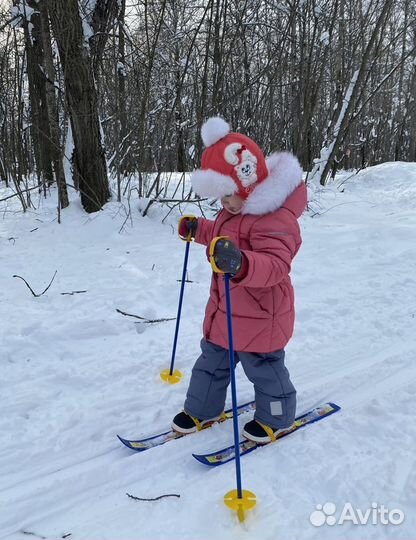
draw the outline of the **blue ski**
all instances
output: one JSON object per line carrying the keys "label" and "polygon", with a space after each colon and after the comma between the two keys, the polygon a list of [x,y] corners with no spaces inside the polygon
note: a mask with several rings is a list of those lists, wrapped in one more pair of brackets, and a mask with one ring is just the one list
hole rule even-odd
{"label": "blue ski", "polygon": [[[170,441],[184,437],[188,434],[179,433],[171,429],[171,430],[146,438],[145,439],[131,440],[123,438],[117,434],[118,439],[127,447],[132,450],[139,452],[142,452],[151,448],[162,445]],[[238,415],[248,412],[253,412],[255,409],[255,402],[253,401],[237,406]],[[215,424],[223,422],[233,417],[232,409],[230,409],[225,411],[223,417],[215,422],[204,425],[203,430],[208,428]]]}
{"label": "blue ski", "polygon": [[[305,426],[321,420],[331,415],[340,410],[339,406],[333,403],[328,403],[315,408],[296,418],[295,421],[290,428],[278,434],[275,442]],[[210,466],[218,466],[228,462],[235,458],[235,447],[233,445],[214,452],[206,454],[193,454],[193,457],[203,464]],[[272,443],[261,444],[252,441],[244,440],[239,443],[240,453],[241,456],[251,452],[258,448]]]}

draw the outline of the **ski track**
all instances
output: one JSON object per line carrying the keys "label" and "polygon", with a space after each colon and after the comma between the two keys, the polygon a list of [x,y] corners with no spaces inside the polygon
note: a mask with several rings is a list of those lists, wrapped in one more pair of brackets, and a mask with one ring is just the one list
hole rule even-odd
{"label": "ski track", "polygon": [[[74,204],[65,214],[62,226],[53,223],[54,210],[45,204],[38,212],[0,223],[0,240],[4,246],[2,262],[7,269],[0,288],[0,306],[7,307],[3,314],[1,401],[0,494],[0,539],[21,540],[32,537],[56,539],[70,533],[73,540],[233,539],[294,540],[353,538],[359,540],[415,540],[416,475],[414,410],[416,401],[415,334],[416,247],[409,241],[415,229],[416,165],[403,163],[400,170],[385,165],[361,173],[368,183],[361,186],[358,179],[345,184],[345,193],[315,187],[310,196],[312,209],[322,214],[302,218],[304,245],[293,267],[298,309],[296,334],[287,349],[287,363],[298,392],[298,415],[323,401],[336,401],[343,409],[335,415],[243,458],[243,487],[255,492],[259,502],[242,526],[223,504],[222,495],[235,487],[234,463],[210,470],[195,461],[190,454],[216,450],[232,442],[232,421],[143,453],[134,453],[121,446],[115,436],[139,437],[163,430],[182,405],[194,358],[198,355],[200,331],[210,272],[203,249],[192,245],[184,306],[176,364],[184,374],[183,382],[170,388],[161,383],[158,373],[169,365],[175,321],[152,325],[136,325],[135,320],[118,314],[115,308],[149,318],[175,317],[184,245],[173,239],[175,216],[162,227],[156,210],[121,236],[117,233],[125,217],[113,203],[105,211],[87,219]],[[316,506],[331,501],[340,509],[348,501],[366,510],[373,501],[404,511],[406,518],[402,526],[311,526],[309,516]],[[35,300],[21,280],[11,279],[12,274],[24,275],[35,290],[43,290],[57,268],[59,272],[49,292]],[[252,387],[238,367],[237,384],[240,403],[252,399]],[[142,498],[177,492],[181,496],[147,503],[127,499],[126,492]],[[391,185],[392,170],[415,179],[415,185],[397,180]],[[60,292],[87,289],[86,295],[62,296]],[[238,419],[241,427],[248,418],[245,414]],[[161,257],[162,245],[170,258]]]}

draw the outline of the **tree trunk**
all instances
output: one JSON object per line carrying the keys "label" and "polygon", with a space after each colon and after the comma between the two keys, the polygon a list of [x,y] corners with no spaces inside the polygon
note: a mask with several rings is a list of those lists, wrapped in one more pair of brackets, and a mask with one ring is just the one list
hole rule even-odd
{"label": "tree trunk", "polygon": [[100,210],[110,197],[104,150],[102,145],[97,100],[97,94],[94,80],[89,47],[84,38],[82,23],[77,0],[49,0],[49,11],[63,69],[66,93],[73,132],[76,160],[73,167],[77,169],[82,205],[87,212],[94,212]]}
{"label": "tree trunk", "polygon": [[118,113],[120,125],[120,140],[123,140],[126,134],[127,119],[126,106],[126,71],[125,66],[126,62],[125,39],[125,18],[126,0],[121,0],[120,10],[118,16],[118,62],[117,71],[118,93]]}
{"label": "tree trunk", "polygon": [[31,132],[35,153],[35,159],[37,172],[40,183],[44,186],[53,184],[53,152],[49,122],[46,93],[46,83],[45,76],[43,72],[44,60],[44,56],[42,39],[41,16],[37,8],[37,4],[35,0],[27,0],[27,6],[34,10],[30,17],[24,19],[25,46],[27,55],[27,70],[29,86],[29,92],[31,111]]}
{"label": "tree trunk", "polygon": [[118,0],[97,0],[95,4],[92,16],[91,24],[94,34],[91,41],[92,55],[91,53],[94,75],[97,76],[99,67],[107,40],[108,40],[109,32],[117,17],[118,10],[122,7],[123,11],[125,11],[125,0],[123,0],[124,6],[119,6],[122,2]]}
{"label": "tree trunk", "polygon": [[58,188],[60,208],[65,208],[69,205],[69,201],[63,165],[63,151],[60,139],[60,131],[56,96],[55,83],[56,79],[51,42],[48,7],[47,2],[42,1],[35,5],[40,12],[41,26],[41,33],[43,49],[44,70],[46,78],[46,96],[47,110],[49,122],[51,150],[55,176]]}

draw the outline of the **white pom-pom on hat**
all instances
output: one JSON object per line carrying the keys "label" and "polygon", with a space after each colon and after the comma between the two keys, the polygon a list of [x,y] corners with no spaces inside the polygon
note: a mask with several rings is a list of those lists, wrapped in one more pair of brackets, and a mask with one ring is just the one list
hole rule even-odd
{"label": "white pom-pom on hat", "polygon": [[224,137],[230,132],[230,126],[223,118],[219,117],[211,117],[204,123],[201,129],[201,134],[204,145],[207,147],[211,146]]}

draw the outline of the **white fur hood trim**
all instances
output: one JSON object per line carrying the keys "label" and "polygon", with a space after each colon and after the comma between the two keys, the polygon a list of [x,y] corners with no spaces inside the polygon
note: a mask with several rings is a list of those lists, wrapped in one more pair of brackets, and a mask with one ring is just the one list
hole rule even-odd
{"label": "white fur hood trim", "polygon": [[212,197],[219,198],[236,193],[238,191],[238,187],[232,178],[217,172],[211,169],[206,169],[204,170],[196,170],[191,176],[191,182],[194,192],[198,195],[204,197]]}
{"label": "white fur hood trim", "polygon": [[266,160],[266,162],[269,173],[268,177],[258,185],[248,197],[243,207],[242,214],[247,214],[260,215],[275,211],[283,205],[286,200],[302,182],[302,169],[296,157],[287,151],[270,155]]}

